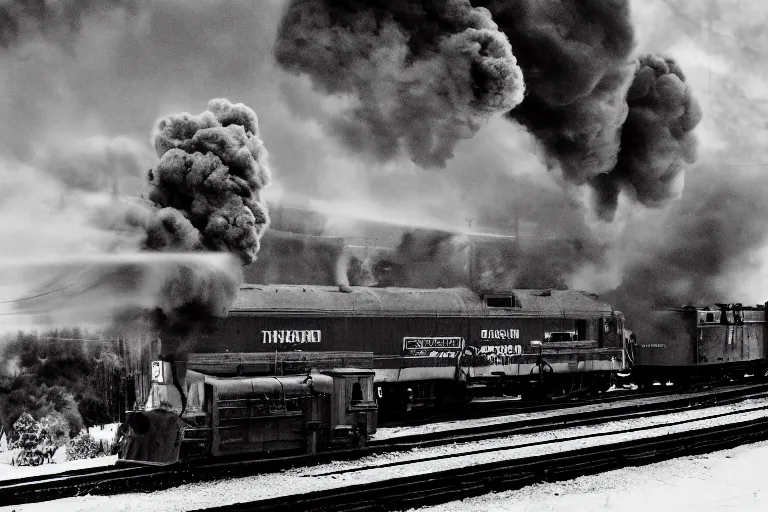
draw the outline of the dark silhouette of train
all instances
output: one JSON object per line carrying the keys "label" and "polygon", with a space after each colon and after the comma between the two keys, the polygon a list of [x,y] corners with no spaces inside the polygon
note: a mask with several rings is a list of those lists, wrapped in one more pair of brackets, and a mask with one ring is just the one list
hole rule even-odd
{"label": "dark silhouette of train", "polygon": [[119,431],[121,460],[148,463],[169,463],[196,457],[326,450],[361,445],[376,431],[379,414],[397,414],[415,409],[452,407],[479,397],[521,395],[525,398],[560,398],[604,392],[619,378],[649,385],[662,379],[691,381],[750,374],[763,376],[767,364],[764,346],[767,308],[720,305],[718,310],[690,307],[649,312],[650,338],[637,340],[625,325],[624,316],[592,294],[573,290],[533,290],[481,291],[465,289],[419,289],[276,285],[245,285],[227,316],[186,340],[159,340],[150,345],[151,382],[137,386],[137,406]]}

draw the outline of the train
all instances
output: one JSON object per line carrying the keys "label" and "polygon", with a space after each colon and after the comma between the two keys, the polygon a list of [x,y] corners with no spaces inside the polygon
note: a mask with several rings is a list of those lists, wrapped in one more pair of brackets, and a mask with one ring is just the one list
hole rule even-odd
{"label": "train", "polygon": [[644,322],[645,328],[640,340],[633,339],[626,348],[631,380],[642,387],[670,382],[683,387],[696,383],[738,380],[747,376],[764,377],[768,368],[768,355],[765,342],[768,325],[768,303],[753,306],[721,303],[704,307],[688,306],[676,308],[658,308],[648,311]]}
{"label": "train", "polygon": [[155,340],[149,347],[152,368],[147,396],[138,396],[139,407],[130,413],[118,432],[121,462],[167,464],[199,458],[321,451],[362,446],[376,431],[380,416],[406,414],[415,410],[449,409],[493,396],[514,396],[537,400],[600,394],[617,384],[632,382],[650,386],[664,379],[686,381],[765,374],[767,359],[765,350],[766,306],[745,307],[740,304],[649,311],[648,339],[640,339],[627,327],[624,315],[591,293],[574,290],[503,290],[375,288],[339,286],[244,285],[228,315],[184,340]]}

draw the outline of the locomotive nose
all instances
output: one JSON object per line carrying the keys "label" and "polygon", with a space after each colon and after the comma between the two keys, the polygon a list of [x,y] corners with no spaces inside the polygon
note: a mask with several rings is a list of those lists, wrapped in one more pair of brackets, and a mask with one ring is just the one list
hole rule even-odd
{"label": "locomotive nose", "polygon": [[123,463],[162,465],[176,463],[179,459],[179,452],[181,435],[185,424],[176,414],[163,410],[151,410],[153,411],[131,412],[122,428],[124,437],[120,440],[119,461]]}

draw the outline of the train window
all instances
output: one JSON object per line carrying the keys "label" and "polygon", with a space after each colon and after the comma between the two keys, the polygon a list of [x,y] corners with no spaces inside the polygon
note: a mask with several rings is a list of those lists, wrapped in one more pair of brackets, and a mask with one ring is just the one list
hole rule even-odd
{"label": "train window", "polygon": [[707,313],[706,316],[706,322],[713,322],[715,321],[714,314],[715,313]]}
{"label": "train window", "polygon": [[514,305],[512,297],[486,297],[486,303],[487,307],[496,308],[510,308],[514,307]]}
{"label": "train window", "polygon": [[352,388],[352,394],[351,399],[352,403],[359,402],[363,400],[363,396],[361,384],[358,382],[354,382]]}

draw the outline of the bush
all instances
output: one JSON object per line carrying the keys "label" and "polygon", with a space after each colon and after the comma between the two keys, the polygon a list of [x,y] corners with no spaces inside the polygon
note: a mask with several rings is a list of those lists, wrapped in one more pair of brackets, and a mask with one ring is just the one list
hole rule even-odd
{"label": "bush", "polygon": [[107,411],[107,406],[105,402],[99,398],[91,396],[84,396],[77,405],[77,409],[86,427],[92,427],[101,424],[108,423],[111,419]]}
{"label": "bush", "polygon": [[37,466],[42,464],[47,460],[51,460],[47,456],[51,450],[52,444],[47,434],[40,423],[35,420],[29,413],[23,413],[13,425],[14,435],[12,442],[8,444],[10,449],[21,449],[15,460],[15,464],[19,466]]}
{"label": "bush", "polygon": [[90,459],[105,455],[104,450],[101,444],[96,442],[88,433],[87,431],[83,431],[71,441],[67,448],[67,460]]}

